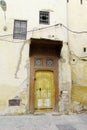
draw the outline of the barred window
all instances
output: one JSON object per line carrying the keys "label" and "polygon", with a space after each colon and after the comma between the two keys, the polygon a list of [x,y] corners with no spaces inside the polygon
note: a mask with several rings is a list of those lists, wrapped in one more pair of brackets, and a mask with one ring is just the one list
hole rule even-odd
{"label": "barred window", "polygon": [[36,60],[35,58],[35,66],[38,67],[44,66],[43,65],[43,60],[41,58],[37,58]]}
{"label": "barred window", "polygon": [[15,20],[14,23],[14,28],[13,37],[14,39],[18,39],[25,40],[26,39],[27,31],[27,21],[21,20]]}
{"label": "barred window", "polygon": [[49,67],[53,67],[54,65],[54,61],[51,59],[46,59],[46,66]]}
{"label": "barred window", "polygon": [[39,23],[42,24],[49,24],[49,12],[45,11],[40,11],[39,14]]}

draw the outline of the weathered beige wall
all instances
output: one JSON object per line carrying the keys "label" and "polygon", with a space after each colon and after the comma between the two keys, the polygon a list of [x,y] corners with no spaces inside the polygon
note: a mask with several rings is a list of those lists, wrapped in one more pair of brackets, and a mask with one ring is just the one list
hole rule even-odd
{"label": "weathered beige wall", "polygon": [[[29,80],[28,82],[29,75],[28,71],[29,63],[29,43],[16,43],[2,42],[0,45],[0,53],[1,51],[0,58],[0,113],[2,114],[13,113],[17,113],[18,110],[18,113],[23,113],[28,109],[24,109],[28,106],[28,93],[29,87],[28,89]],[[11,99],[15,99],[17,98],[21,99],[21,105],[17,107],[17,110],[15,109],[16,107],[9,107],[9,100]]]}
{"label": "weathered beige wall", "polygon": [[[61,114],[66,114],[70,112],[71,97],[71,68],[69,62],[69,52],[67,43],[63,43],[63,47],[61,51],[61,58],[59,60],[59,95],[60,93],[59,102],[59,110]],[[61,93],[62,91],[62,95]]]}
{"label": "weathered beige wall", "polygon": [[[69,48],[70,54],[70,59],[71,69],[72,75],[71,73],[72,81],[72,98],[71,96],[72,103],[71,108],[73,112],[80,112],[86,110],[87,110],[87,26],[86,22],[87,20],[87,16],[85,12],[87,11],[87,1],[85,0],[83,0],[83,4],[81,4],[80,0],[70,0],[68,4],[68,23],[69,29],[73,30],[71,31],[76,31],[77,33],[71,32],[68,33]],[[84,48],[86,48],[86,52],[84,52]],[[85,30],[85,34],[84,32]],[[77,32],[81,32],[79,33]]]}
{"label": "weathered beige wall", "polygon": [[[87,30],[87,15],[86,17],[85,13],[87,10],[87,1],[84,1],[82,5],[81,6],[80,0],[70,0],[68,4],[67,5],[67,1],[61,0],[38,0],[37,2],[34,0],[31,1],[27,0],[11,1],[13,0],[6,0],[7,6],[6,16],[6,20],[5,21],[4,14],[4,13],[0,7],[0,114],[20,114],[24,113],[29,112],[29,86],[30,88],[29,79],[30,72],[29,49],[29,40],[31,37],[36,38],[45,38],[55,40],[62,40],[63,42],[63,46],[61,54],[61,58],[59,60],[59,78],[58,76],[59,82],[59,94],[61,94],[61,90],[63,93],[63,95],[60,95],[60,99],[58,106],[59,106],[59,111],[62,113],[66,112],[64,113],[70,112],[70,110],[74,112],[78,112],[83,110],[87,110],[87,100],[86,96],[87,86],[87,68],[86,70],[87,62],[87,52],[83,52],[84,48],[86,48],[87,50],[87,33],[76,33],[68,31],[64,26],[53,27],[45,30],[41,30],[35,31],[33,30],[35,29],[46,27],[45,25],[40,25],[39,22],[39,11],[42,10],[46,10],[50,12],[50,25],[54,25],[60,23],[61,23],[73,31],[81,31]],[[27,38],[25,41],[13,39],[13,32],[14,20],[16,19],[23,20],[27,20]],[[20,98],[21,102],[20,106],[10,106],[9,107],[8,102],[10,99],[14,99]],[[4,30],[4,26],[6,26],[8,30]],[[30,33],[29,30],[32,30]],[[80,93],[82,94],[80,97]],[[7,35],[10,34],[12,35]]]}
{"label": "weathered beige wall", "polygon": [[[45,10],[50,12],[50,26],[53,25],[60,23],[67,25],[66,12],[66,1],[62,0],[35,0],[30,1],[28,0],[16,0],[14,1],[10,0],[6,0],[7,5],[7,9],[5,13],[6,14],[6,18],[5,20],[4,13],[0,7],[0,114],[22,114],[27,112],[28,111],[29,113],[29,91],[30,83],[29,79],[30,79],[29,75],[30,75],[29,46],[29,40],[31,37],[40,38],[44,38],[58,40],[62,40],[66,45],[67,39],[67,30],[63,28],[60,26],[57,27],[55,26],[51,28],[44,30],[34,31],[34,29],[43,28],[43,27],[47,27],[47,25],[40,25],[39,22],[39,11],[41,10]],[[16,19],[23,20],[27,20],[27,37],[26,41],[13,39],[13,34],[14,20]],[[20,106],[9,106],[9,103],[8,105],[10,99],[20,99],[21,101]],[[63,81],[65,84],[69,82],[71,82],[70,81],[69,74],[67,80],[64,75],[64,81]],[[66,64],[67,70],[69,70],[68,67],[68,63],[64,63]],[[6,27],[6,30],[4,30],[4,27]],[[30,33],[29,30],[33,30]],[[67,89],[68,87],[70,85],[67,85]],[[67,51],[64,52],[67,53]],[[62,72],[65,73],[65,72],[66,71]],[[60,80],[62,80],[61,77]],[[64,64],[63,67],[64,69]]]}
{"label": "weathered beige wall", "polygon": [[71,68],[72,72],[72,111],[75,112],[79,112],[87,110],[87,61],[78,60],[75,65],[74,63]]}

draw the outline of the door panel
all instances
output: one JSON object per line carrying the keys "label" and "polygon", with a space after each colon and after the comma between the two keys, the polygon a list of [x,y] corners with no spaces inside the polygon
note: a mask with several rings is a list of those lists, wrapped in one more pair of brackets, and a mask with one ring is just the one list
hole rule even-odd
{"label": "door panel", "polygon": [[35,104],[34,105],[35,109],[40,109],[53,108],[55,103],[55,95],[54,97],[55,90],[54,81],[54,77],[53,72],[49,71],[37,71],[35,74],[35,81],[34,86],[35,84],[34,89],[34,100]]}

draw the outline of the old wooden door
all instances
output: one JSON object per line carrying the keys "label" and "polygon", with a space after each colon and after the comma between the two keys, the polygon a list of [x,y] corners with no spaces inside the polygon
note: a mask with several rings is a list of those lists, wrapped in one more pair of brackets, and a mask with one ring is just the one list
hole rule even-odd
{"label": "old wooden door", "polygon": [[31,38],[30,43],[30,54],[29,52],[30,60],[30,79],[29,96],[29,109],[30,113],[34,113],[36,110],[37,112],[40,111],[44,112],[53,111],[58,111],[59,95],[58,76],[58,70],[59,66],[58,65],[58,61],[59,59],[62,46],[62,41],[58,41],[47,39],[39,39]]}
{"label": "old wooden door", "polygon": [[55,93],[54,81],[54,77],[53,72],[49,71],[36,71],[35,76],[34,91],[34,104],[35,110],[45,109],[43,110],[47,109],[45,110],[49,109],[52,109],[54,107],[55,101],[55,97],[54,93]]}

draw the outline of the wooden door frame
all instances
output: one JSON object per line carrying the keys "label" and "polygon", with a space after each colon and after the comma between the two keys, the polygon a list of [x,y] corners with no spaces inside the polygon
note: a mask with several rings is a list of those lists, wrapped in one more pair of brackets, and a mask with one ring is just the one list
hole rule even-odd
{"label": "wooden door frame", "polygon": [[[62,48],[62,43],[61,41],[61,44],[58,45],[61,45],[61,46],[54,46],[57,45],[53,43],[55,43],[55,41],[51,41],[52,46],[48,47],[50,46],[48,46],[49,40],[42,40],[43,44],[41,46],[41,40],[38,40],[38,42],[37,41],[37,39],[34,39],[33,44],[34,42],[35,44],[34,44],[33,45],[31,41],[30,52],[30,82],[29,97],[29,109],[30,113],[34,113],[34,78],[36,71],[41,71],[39,70],[44,71],[52,71],[54,75],[55,91],[55,108],[54,106],[53,111],[58,111],[58,107],[59,95],[58,97],[59,92],[58,85],[59,85],[58,80],[58,67],[59,69],[58,64],[59,55],[56,50],[56,47],[57,47],[58,50],[58,47],[59,47],[60,51],[61,50],[60,48]],[[47,56],[48,58],[51,57],[54,61],[54,66],[52,67],[45,67],[47,66],[39,67],[35,67],[34,64],[34,59],[38,57],[43,57],[41,58],[46,59]],[[44,50],[43,52],[41,51],[42,52],[37,51],[39,47],[39,50],[41,47],[41,49],[43,48]],[[40,42],[40,44],[36,44],[36,42],[37,43]],[[46,50],[49,50],[47,53]],[[44,47],[45,47],[46,47],[45,50]],[[49,49],[50,47],[50,51]]]}

